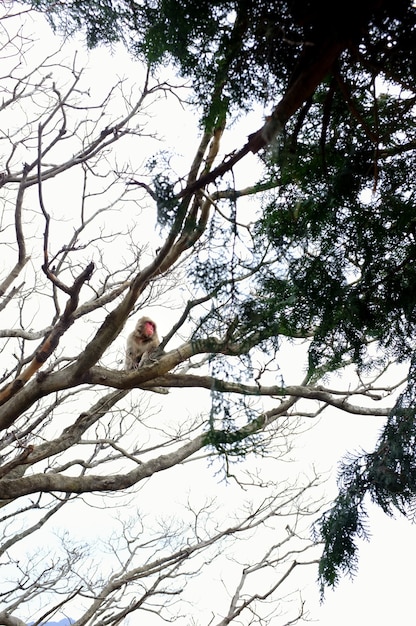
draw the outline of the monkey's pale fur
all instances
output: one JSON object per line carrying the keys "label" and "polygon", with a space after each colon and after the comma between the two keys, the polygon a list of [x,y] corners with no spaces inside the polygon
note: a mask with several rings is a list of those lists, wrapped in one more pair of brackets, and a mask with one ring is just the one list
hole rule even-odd
{"label": "monkey's pale fur", "polygon": [[128,336],[126,346],[125,370],[131,371],[141,366],[142,359],[158,347],[160,343],[155,322],[150,317],[141,317],[136,324],[135,330]]}

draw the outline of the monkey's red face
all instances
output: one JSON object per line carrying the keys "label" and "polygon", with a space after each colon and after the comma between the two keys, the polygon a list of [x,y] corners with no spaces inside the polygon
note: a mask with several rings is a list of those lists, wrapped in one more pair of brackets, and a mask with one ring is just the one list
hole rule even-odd
{"label": "monkey's red face", "polygon": [[144,337],[149,338],[153,336],[155,332],[155,325],[154,323],[150,321],[146,321],[143,326],[143,329],[142,333]]}

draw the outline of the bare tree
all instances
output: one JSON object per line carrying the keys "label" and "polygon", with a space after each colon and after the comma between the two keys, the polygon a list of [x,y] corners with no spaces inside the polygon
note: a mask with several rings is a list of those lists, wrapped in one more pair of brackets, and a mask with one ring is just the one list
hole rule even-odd
{"label": "bare tree", "polygon": [[[278,361],[283,352],[264,354],[260,347],[265,338],[255,327],[243,329],[231,315],[223,294],[238,288],[249,290],[256,265],[271,263],[266,253],[256,264],[240,261],[239,255],[251,238],[249,219],[235,217],[236,201],[267,192],[276,182],[210,189],[210,171],[220,158],[221,127],[203,133],[187,175],[166,173],[164,161],[154,177],[147,164],[157,152],[158,122],[148,115],[163,101],[165,107],[186,104],[186,87],[154,78],[148,68],[138,68],[139,86],[121,77],[106,94],[97,96],[79,67],[76,56],[65,62],[62,51],[40,58],[37,41],[26,34],[31,16],[11,10],[0,21],[2,48],[1,154],[2,238],[1,284],[2,360],[0,401],[1,455],[0,469],[2,584],[0,623],[9,626],[44,622],[66,614],[78,626],[128,623],[128,615],[139,614],[151,625],[171,620],[186,624],[271,623],[282,610],[281,599],[289,595],[298,570],[316,562],[320,552],[309,537],[308,525],[321,507],[317,476],[303,480],[292,471],[293,482],[282,471],[304,418],[320,415],[327,407],[357,415],[387,416],[390,408],[382,400],[394,394],[400,382],[385,384],[386,371],[341,389],[305,378],[301,364],[293,384],[286,384]],[[235,233],[232,253],[238,260],[230,276],[214,277],[203,293],[187,279],[194,255],[203,260],[217,228],[231,222]],[[123,371],[125,336],[132,330],[139,311],[156,317],[163,338],[158,353],[133,372]],[[289,624],[308,617],[300,598],[280,621]],[[209,613],[190,604],[200,588],[211,596]],[[254,458],[257,453],[263,459],[258,469]],[[217,489],[219,501],[210,498]],[[180,497],[189,499],[179,508]]]}

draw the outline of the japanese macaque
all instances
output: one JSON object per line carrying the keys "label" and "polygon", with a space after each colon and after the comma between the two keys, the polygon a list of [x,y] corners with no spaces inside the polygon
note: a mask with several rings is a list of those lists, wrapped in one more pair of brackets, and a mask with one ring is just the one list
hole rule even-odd
{"label": "japanese macaque", "polygon": [[157,332],[156,325],[154,321],[147,317],[141,317],[137,322],[135,330],[127,337],[125,366],[125,370],[130,371],[139,368],[150,354],[159,346],[160,342]]}

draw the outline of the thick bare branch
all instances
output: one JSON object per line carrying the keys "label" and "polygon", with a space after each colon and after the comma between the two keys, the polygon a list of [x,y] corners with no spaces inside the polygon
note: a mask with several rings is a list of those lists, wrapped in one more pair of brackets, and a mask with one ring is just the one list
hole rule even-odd
{"label": "thick bare branch", "polygon": [[70,297],[64,312],[59,321],[54,327],[36,352],[35,357],[26,369],[11,383],[0,393],[0,405],[6,402],[25,385],[40,368],[56,348],[62,336],[74,322],[74,318],[73,314],[78,304],[79,294],[82,287],[87,280],[91,277],[94,267],[91,262],[74,282],[70,292]]}
{"label": "thick bare branch", "polygon": [[92,475],[75,477],[52,474],[38,474],[25,477],[21,479],[10,479],[4,478],[0,483],[0,499],[17,498],[31,493],[44,492],[84,493],[89,492],[108,492],[124,490],[157,473],[178,465],[203,448],[206,444],[206,435],[201,435],[169,454],[163,455],[143,464],[126,474],[118,474],[106,476]]}
{"label": "thick bare branch", "polygon": [[5,626],[27,626],[27,624],[20,619],[14,616],[9,615],[7,612],[3,611],[1,612],[0,613],[0,623],[4,625]]}

